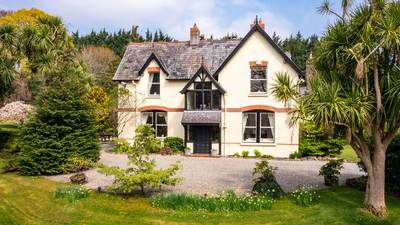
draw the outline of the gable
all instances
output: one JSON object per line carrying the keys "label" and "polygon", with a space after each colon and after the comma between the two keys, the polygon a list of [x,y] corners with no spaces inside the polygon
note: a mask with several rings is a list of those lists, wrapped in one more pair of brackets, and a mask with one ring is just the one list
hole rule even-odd
{"label": "gable", "polygon": [[201,65],[201,66],[199,69],[192,77],[187,83],[184,88],[180,91],[180,93],[184,93],[191,87],[194,82],[200,82],[201,80],[210,81],[211,81],[212,85],[220,91],[220,93],[225,93],[225,91],[219,83],[219,82],[215,80],[213,76],[211,76],[210,72],[206,69],[204,65]]}
{"label": "gable", "polygon": [[212,76],[217,77],[218,75],[228,63],[237,53],[249,40],[253,35],[260,34],[263,39],[268,43],[277,54],[281,56],[285,63],[287,63],[297,74],[299,78],[303,78],[304,76],[302,71],[284,52],[261,27],[257,24],[255,24],[251,29],[236,47],[231,53],[224,61],[221,65],[215,72]]}

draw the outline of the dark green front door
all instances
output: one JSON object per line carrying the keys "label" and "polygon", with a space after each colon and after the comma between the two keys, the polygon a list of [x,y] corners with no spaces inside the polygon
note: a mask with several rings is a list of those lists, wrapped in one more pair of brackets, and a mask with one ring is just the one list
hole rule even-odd
{"label": "dark green front door", "polygon": [[212,141],[212,136],[211,138],[212,131],[210,126],[193,126],[193,149],[195,154],[209,154],[211,153]]}

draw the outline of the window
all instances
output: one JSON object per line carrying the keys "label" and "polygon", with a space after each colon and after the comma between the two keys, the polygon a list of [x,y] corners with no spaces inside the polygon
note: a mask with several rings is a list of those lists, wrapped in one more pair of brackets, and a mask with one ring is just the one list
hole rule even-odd
{"label": "window", "polygon": [[252,112],[247,112],[243,113],[243,142],[257,143],[262,142],[274,142],[275,122],[274,113],[265,111],[256,111]]}
{"label": "window", "polygon": [[156,95],[156,96],[160,95],[160,73],[150,73],[149,80],[149,95]]}
{"label": "window", "polygon": [[253,93],[265,93],[267,92],[267,88],[266,69],[268,67],[263,67],[260,66],[256,67],[251,67],[251,71],[250,88],[250,92]]}
{"label": "window", "polygon": [[220,92],[217,90],[213,90],[212,87],[212,83],[209,81],[206,81],[202,82],[194,82],[194,89],[186,92],[186,109],[191,110],[216,110],[220,109],[221,102],[220,98]]}
{"label": "window", "polygon": [[142,124],[147,124],[151,125],[155,129],[156,137],[158,138],[162,138],[167,137],[167,129],[168,131],[167,122],[167,112],[156,111],[152,111],[150,112],[142,112]]}

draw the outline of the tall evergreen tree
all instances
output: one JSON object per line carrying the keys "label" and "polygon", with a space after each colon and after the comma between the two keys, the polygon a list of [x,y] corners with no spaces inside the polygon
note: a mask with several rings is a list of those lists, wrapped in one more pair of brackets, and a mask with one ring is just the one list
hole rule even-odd
{"label": "tall evergreen tree", "polygon": [[64,69],[60,71],[54,72],[48,81],[48,85],[40,94],[36,106],[36,111],[29,121],[23,126],[22,130],[21,153],[19,161],[19,168],[22,173],[28,175],[57,174],[70,171],[70,159],[74,157],[95,161],[99,160],[99,146],[97,134],[94,125],[95,117],[85,97],[86,90],[85,83],[82,79],[82,74],[76,69]]}

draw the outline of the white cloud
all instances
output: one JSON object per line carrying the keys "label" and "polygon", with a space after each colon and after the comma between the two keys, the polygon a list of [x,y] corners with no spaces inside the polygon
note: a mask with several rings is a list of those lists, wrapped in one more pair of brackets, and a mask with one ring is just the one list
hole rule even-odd
{"label": "white cloud", "polygon": [[[236,33],[240,36],[244,36],[249,29],[249,24],[254,18],[256,14],[262,17],[266,24],[267,31],[271,33],[275,31],[282,36],[286,36],[295,31],[293,25],[285,19],[284,12],[272,12],[264,10],[260,11],[262,4],[256,0],[231,0],[229,3],[216,0],[203,0],[199,1],[179,0],[56,0],[43,0],[39,1],[35,1],[34,6],[44,10],[54,15],[60,16],[67,25],[72,31],[78,30],[87,32],[92,29],[97,30],[104,27],[108,30],[123,28],[128,29],[133,25],[140,25],[141,33],[148,27],[153,30],[159,28],[178,39],[187,40],[189,33],[189,27],[196,21],[201,31],[207,37],[212,34],[215,37],[220,37],[228,33]],[[239,8],[239,11],[231,12],[234,7]]]}

